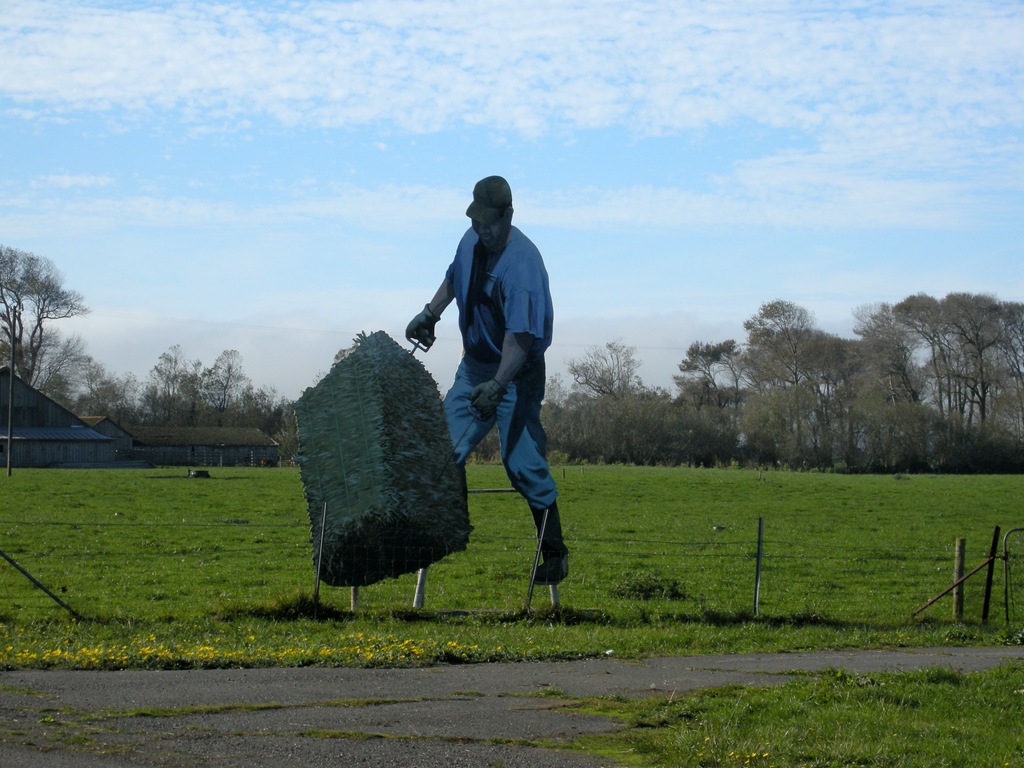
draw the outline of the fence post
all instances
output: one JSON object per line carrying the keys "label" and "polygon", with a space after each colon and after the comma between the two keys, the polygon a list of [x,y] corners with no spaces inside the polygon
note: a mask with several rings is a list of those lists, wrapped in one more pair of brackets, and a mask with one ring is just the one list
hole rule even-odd
{"label": "fence post", "polygon": [[413,607],[418,609],[424,606],[426,580],[429,568],[425,566],[417,570],[417,578],[413,602]]}
{"label": "fence post", "polygon": [[758,527],[757,546],[755,576],[754,605],[754,617],[759,616],[759,599],[761,578],[763,547],[764,518],[759,516]]}
{"label": "fence post", "polygon": [[316,561],[316,571],[313,602],[315,611],[319,606],[319,595],[321,579],[322,565],[322,558],[327,510],[327,501],[323,502],[321,521]]}
{"label": "fence post", "polygon": [[988,623],[991,594],[995,562],[998,552],[1000,526],[996,526],[994,532],[989,554],[989,561],[984,596],[982,619],[983,625]]}
{"label": "fence post", "polygon": [[953,592],[953,620],[962,621],[964,613],[964,586],[962,580],[964,572],[966,542],[964,538],[958,538],[955,542],[953,581],[955,585]]}

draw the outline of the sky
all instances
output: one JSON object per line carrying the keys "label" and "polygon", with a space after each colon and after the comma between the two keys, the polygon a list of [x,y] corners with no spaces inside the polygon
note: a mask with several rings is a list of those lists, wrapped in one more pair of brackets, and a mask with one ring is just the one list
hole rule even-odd
{"label": "sky", "polygon": [[[570,384],[567,363],[613,341],[635,348],[644,384],[674,390],[673,377],[692,342],[744,341],[743,323],[768,302],[786,299],[810,311],[820,329],[852,339],[857,307],[961,290],[1024,301],[1024,2],[955,2],[611,0],[404,0],[241,2],[0,1],[0,244],[50,258],[91,312],[53,325],[63,335],[80,335],[89,354],[113,374],[144,378],[172,345],[208,366],[225,350],[237,350],[253,383],[291,399],[316,382],[360,332],[385,331],[404,345],[404,327],[436,290],[469,222],[464,213],[476,180],[496,173],[514,190],[515,222],[545,256],[555,305],[555,333],[547,370]],[[438,325],[438,342],[422,359],[443,393],[450,383],[461,351],[453,305]]]}

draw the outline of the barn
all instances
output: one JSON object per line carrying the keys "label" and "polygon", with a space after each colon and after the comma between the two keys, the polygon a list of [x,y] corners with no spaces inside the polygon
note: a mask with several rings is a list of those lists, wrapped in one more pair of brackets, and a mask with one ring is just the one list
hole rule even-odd
{"label": "barn", "polygon": [[278,444],[259,429],[223,427],[161,427],[134,425],[127,425],[125,429],[133,438],[132,456],[155,465],[176,466],[276,466],[278,461]]}
{"label": "barn", "polygon": [[129,455],[134,445],[133,436],[108,417],[104,416],[80,416],[81,420],[96,431],[115,440],[115,451],[119,458]]}
{"label": "barn", "polygon": [[115,459],[115,441],[95,430],[68,410],[12,374],[9,365],[0,368],[0,405],[2,412],[0,423],[0,458],[5,466],[26,468],[31,467],[92,466],[112,464]]}

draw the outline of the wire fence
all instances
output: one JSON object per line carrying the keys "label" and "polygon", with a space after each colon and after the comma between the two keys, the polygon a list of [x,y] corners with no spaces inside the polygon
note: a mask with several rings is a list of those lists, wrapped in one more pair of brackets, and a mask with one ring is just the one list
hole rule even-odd
{"label": "wire fence", "polygon": [[[849,623],[906,621],[921,604],[948,587],[954,577],[953,548],[895,546],[884,539],[861,547],[824,540],[821,536],[774,538],[769,518],[760,553],[755,517],[745,526],[710,530],[705,538],[662,538],[642,531],[587,535],[567,529],[571,574],[561,589],[563,605],[626,614],[655,611],[685,619],[761,614],[793,620],[813,617]],[[0,549],[8,560],[0,563],[0,620],[40,619],[60,612],[59,602],[83,616],[169,619],[227,611],[264,609],[298,594],[314,592],[314,552],[306,522],[295,518],[272,522],[235,518],[204,522],[73,522],[9,517],[0,520]],[[454,553],[430,566],[424,608],[436,610],[516,609],[522,606],[537,543],[529,516],[518,512],[477,527],[466,550]],[[1024,527],[1006,534],[995,594],[1004,596],[1005,611],[993,610],[992,619],[1019,622],[1024,583]],[[368,586],[361,591],[360,610],[390,610],[412,606],[417,574],[412,573]],[[983,573],[965,584],[967,621],[981,617]],[[949,603],[938,602],[926,615],[950,619]],[[347,593],[327,591],[324,600],[347,606]],[[967,561],[979,563],[985,554],[971,550]]]}

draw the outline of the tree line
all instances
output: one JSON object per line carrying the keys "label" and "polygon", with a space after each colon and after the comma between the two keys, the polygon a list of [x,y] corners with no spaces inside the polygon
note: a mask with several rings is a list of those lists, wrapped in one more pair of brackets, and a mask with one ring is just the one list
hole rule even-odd
{"label": "tree line", "polygon": [[743,323],[746,339],[693,343],[678,366],[674,392],[643,385],[635,348],[613,341],[569,362],[570,386],[552,379],[544,415],[550,446],[567,460],[613,463],[772,466],[870,472],[1018,472],[1024,470],[1024,303],[1001,301],[989,294],[952,293],[940,299],[918,293],[895,304],[881,303],[856,308],[853,340],[817,329],[811,312],[788,300],[770,301]]}
{"label": "tree line", "polygon": [[[643,384],[636,348],[613,340],[567,362],[571,382],[551,378],[542,415],[553,461],[711,466],[742,465],[875,472],[1024,472],[1024,303],[1001,301],[990,294],[952,293],[940,299],[919,293],[895,303],[865,305],[854,310],[854,338],[844,338],[819,330],[810,311],[786,299],[768,302],[743,323],[745,339],[691,343],[674,377],[674,391]],[[17,376],[80,415],[106,415],[123,425],[257,427],[280,442],[282,457],[295,451],[295,423],[291,403],[271,388],[254,387],[236,350],[225,350],[209,365],[186,357],[178,345],[161,354],[145,379],[111,373],[89,355],[81,338],[63,338],[53,323],[88,312],[82,295],[66,287],[59,271],[48,259],[0,245],[0,365],[13,363]],[[482,458],[497,458],[497,442],[493,434],[477,451]]]}

